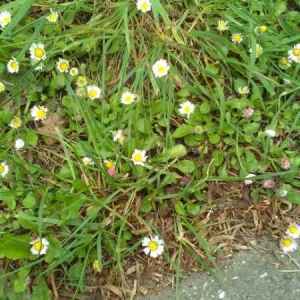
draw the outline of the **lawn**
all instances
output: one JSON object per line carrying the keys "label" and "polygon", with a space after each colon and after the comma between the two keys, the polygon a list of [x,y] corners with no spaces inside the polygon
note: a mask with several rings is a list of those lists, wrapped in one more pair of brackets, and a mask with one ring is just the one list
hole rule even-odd
{"label": "lawn", "polygon": [[267,236],[280,241],[278,245],[284,252],[295,251],[298,227],[300,196],[299,192],[300,68],[300,1],[267,0],[239,1],[155,0],[113,1],[3,0],[0,8],[0,299],[18,300],[79,299],[93,296],[105,299],[133,299],[136,294],[154,291],[158,283],[164,285],[171,278],[176,289],[181,277],[188,271],[205,270],[217,277],[219,261],[231,256],[235,250],[247,248],[245,239],[254,236]]}

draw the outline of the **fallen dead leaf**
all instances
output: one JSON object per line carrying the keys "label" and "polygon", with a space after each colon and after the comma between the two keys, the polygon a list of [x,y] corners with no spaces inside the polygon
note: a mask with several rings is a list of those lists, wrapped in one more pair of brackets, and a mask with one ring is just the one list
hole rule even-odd
{"label": "fallen dead leaf", "polygon": [[58,127],[62,128],[66,128],[68,124],[68,120],[57,113],[48,113],[47,117],[48,118],[43,121],[43,126],[37,128],[37,131],[42,134],[46,136],[48,136],[44,138],[44,140],[47,145],[52,145],[59,142],[57,138],[57,133],[55,128]]}

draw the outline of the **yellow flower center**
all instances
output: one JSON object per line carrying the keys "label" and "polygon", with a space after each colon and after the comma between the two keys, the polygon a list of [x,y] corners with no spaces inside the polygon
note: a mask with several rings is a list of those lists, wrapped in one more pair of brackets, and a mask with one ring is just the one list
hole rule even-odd
{"label": "yellow flower center", "polygon": [[261,48],[257,47],[256,48],[256,54],[257,56],[261,55],[262,51]]}
{"label": "yellow flower center", "polygon": [[34,52],[36,57],[40,58],[44,56],[44,50],[41,48],[36,48]]}
{"label": "yellow flower center", "polygon": [[164,73],[165,71],[165,67],[163,66],[159,66],[158,69],[158,73]]}
{"label": "yellow flower center", "polygon": [[5,16],[3,20],[4,22],[4,23],[8,24],[11,20],[12,19],[8,16]]}
{"label": "yellow flower center", "polygon": [[100,270],[100,265],[98,261],[94,261],[93,264],[93,268],[98,271]]}
{"label": "yellow flower center", "polygon": [[145,2],[141,4],[141,9],[144,10],[148,10],[148,4]]}
{"label": "yellow flower center", "polygon": [[60,69],[63,71],[66,71],[68,68],[68,64],[66,62],[62,62],[60,65]]}
{"label": "yellow flower center", "polygon": [[184,107],[184,112],[186,113],[190,113],[191,109],[189,106],[185,106],[187,107]]}
{"label": "yellow flower center", "polygon": [[282,58],[280,62],[282,65],[286,65],[288,62],[289,61],[285,58]]}
{"label": "yellow flower center", "polygon": [[33,248],[38,251],[40,251],[42,249],[43,245],[41,241],[38,241],[34,243]]}
{"label": "yellow flower center", "polygon": [[291,225],[289,229],[290,233],[292,233],[293,234],[298,232],[298,230],[297,226]]}
{"label": "yellow flower center", "polygon": [[294,54],[292,55],[299,56],[300,54],[300,49],[293,49],[292,53]]}
{"label": "yellow flower center", "polygon": [[267,27],[268,26],[262,25],[260,28],[261,33],[263,33],[267,31]]}
{"label": "yellow flower center", "polygon": [[37,117],[40,118],[44,118],[46,115],[46,111],[45,111],[41,109],[39,109],[36,114]]}
{"label": "yellow flower center", "polygon": [[5,167],[2,165],[0,165],[0,174],[1,174],[5,171]]}
{"label": "yellow flower center", "polygon": [[57,20],[57,15],[55,13],[51,13],[49,17],[50,20],[54,22]]}
{"label": "yellow flower center", "polygon": [[18,62],[14,61],[11,63],[11,67],[13,70],[17,70],[19,65]]}
{"label": "yellow flower center", "polygon": [[110,160],[105,163],[107,164],[105,164],[108,169],[110,169],[114,167],[114,163]]}
{"label": "yellow flower center", "polygon": [[128,103],[132,102],[132,97],[133,96],[129,95],[125,97],[125,102]]}
{"label": "yellow flower center", "polygon": [[76,74],[77,76],[77,70],[75,69],[71,69],[71,75],[75,76]]}
{"label": "yellow flower center", "polygon": [[20,127],[22,122],[20,119],[14,119],[12,123],[14,127]]}
{"label": "yellow flower center", "polygon": [[219,26],[220,31],[221,30],[225,30],[225,26],[226,27],[224,23],[220,23]]}
{"label": "yellow flower center", "polygon": [[85,85],[86,83],[85,78],[83,76],[79,76],[77,81],[79,85]]}
{"label": "yellow flower center", "polygon": [[282,245],[285,247],[290,247],[292,244],[292,240],[287,238],[282,241]]}
{"label": "yellow flower center", "polygon": [[5,88],[4,84],[0,83],[0,92],[2,92],[6,89]]}
{"label": "yellow flower center", "polygon": [[158,246],[157,242],[153,241],[151,241],[148,246],[151,251],[156,251],[158,247]]}
{"label": "yellow flower center", "polygon": [[139,162],[143,161],[141,160],[143,159],[141,154],[138,153],[134,155],[134,161]]}
{"label": "yellow flower center", "polygon": [[89,91],[89,95],[91,98],[95,98],[97,96],[97,92],[95,90],[91,90]]}
{"label": "yellow flower center", "polygon": [[239,35],[235,35],[233,39],[235,40],[233,41],[239,42],[241,40],[241,36]]}

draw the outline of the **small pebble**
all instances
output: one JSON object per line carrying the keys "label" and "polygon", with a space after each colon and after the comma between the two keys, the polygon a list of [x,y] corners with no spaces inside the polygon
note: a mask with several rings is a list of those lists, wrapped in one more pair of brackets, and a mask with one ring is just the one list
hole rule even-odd
{"label": "small pebble", "polygon": [[264,274],[260,275],[260,278],[264,278],[264,277],[268,276],[268,273],[265,272]]}

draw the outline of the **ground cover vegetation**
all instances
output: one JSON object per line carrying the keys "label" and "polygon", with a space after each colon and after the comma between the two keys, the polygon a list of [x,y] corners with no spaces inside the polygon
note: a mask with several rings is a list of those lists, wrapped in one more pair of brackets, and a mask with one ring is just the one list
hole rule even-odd
{"label": "ground cover vegetation", "polygon": [[[0,13],[0,275],[0,299],[75,299],[84,295],[107,299],[131,299],[139,292],[146,292],[169,275],[174,275],[175,287],[183,270],[201,268],[211,272],[217,269],[216,257],[227,257],[232,251],[244,247],[237,240],[250,232],[271,234],[275,238],[281,238],[286,227],[280,225],[293,222],[299,216],[299,132],[300,128],[299,73],[300,66],[299,1],[266,0],[240,1],[222,0],[198,1],[194,0],[110,1],[75,0],[71,1],[18,0],[1,2]],[[292,223],[280,244],[284,253],[297,249],[298,224]]]}

